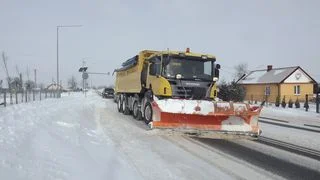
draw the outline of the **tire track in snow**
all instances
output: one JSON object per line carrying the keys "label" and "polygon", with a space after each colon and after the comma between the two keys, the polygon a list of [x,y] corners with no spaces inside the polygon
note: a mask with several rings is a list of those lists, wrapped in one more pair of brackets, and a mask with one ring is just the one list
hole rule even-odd
{"label": "tire track in snow", "polygon": [[315,170],[304,167],[275,157],[267,154],[263,152],[258,151],[237,143],[226,140],[205,139],[201,138],[192,138],[200,142],[210,146],[223,152],[245,161],[255,166],[260,167],[270,172],[274,173],[287,179],[314,179],[318,180],[320,176],[320,172]]}
{"label": "tire track in snow", "polygon": [[271,146],[281,149],[291,152],[308,157],[320,161],[320,151],[304,147],[289,143],[266,137],[262,136],[261,135],[257,141],[257,142]]}

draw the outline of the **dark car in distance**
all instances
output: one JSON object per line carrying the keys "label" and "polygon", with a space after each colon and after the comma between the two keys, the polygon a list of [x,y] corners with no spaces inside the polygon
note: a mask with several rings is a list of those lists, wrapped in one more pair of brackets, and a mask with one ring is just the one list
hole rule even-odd
{"label": "dark car in distance", "polygon": [[114,96],[114,89],[112,88],[104,88],[104,89],[102,93],[102,97],[105,98],[113,98]]}

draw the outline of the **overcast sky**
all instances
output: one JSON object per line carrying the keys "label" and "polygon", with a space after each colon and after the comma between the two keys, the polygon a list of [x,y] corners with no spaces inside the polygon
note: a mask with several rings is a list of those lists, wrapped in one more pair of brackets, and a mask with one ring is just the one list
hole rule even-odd
{"label": "overcast sky", "polygon": [[[73,74],[79,81],[81,77],[77,71],[85,58],[89,71],[100,72],[111,72],[125,60],[133,56],[143,49],[165,50],[168,48],[174,50],[185,50],[186,47],[190,47],[191,51],[215,55],[222,67],[221,76],[228,80],[232,78],[233,68],[237,63],[247,63],[251,70],[265,68],[269,63],[275,67],[300,66],[318,81],[320,80],[320,1],[316,0],[303,1],[299,0],[196,0],[161,0],[155,1],[147,0],[143,1],[135,0],[56,0],[52,1],[38,0],[0,0],[0,51],[4,51],[8,57],[9,72],[12,77],[17,75],[16,64],[26,80],[27,67],[30,72],[30,79],[33,79],[33,69],[38,69],[38,82],[48,83],[56,79],[56,25],[81,24],[82,28],[66,28],[60,29],[60,78],[64,85]],[[110,76],[92,75],[90,79],[94,85],[108,85],[113,84],[114,77]],[[0,79],[5,79],[5,74],[1,58],[0,67]]]}

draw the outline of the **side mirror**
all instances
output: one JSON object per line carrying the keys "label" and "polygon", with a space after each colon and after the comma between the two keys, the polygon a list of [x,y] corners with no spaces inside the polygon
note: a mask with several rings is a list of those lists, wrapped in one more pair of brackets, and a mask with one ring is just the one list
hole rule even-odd
{"label": "side mirror", "polygon": [[152,63],[150,65],[149,74],[155,76],[161,75],[160,74],[160,64]]}
{"label": "side mirror", "polygon": [[170,63],[170,58],[168,57],[163,57],[163,65],[166,66]]}
{"label": "side mirror", "polygon": [[221,68],[220,64],[216,64],[215,66],[214,73],[213,81],[218,81],[219,77],[219,69]]}
{"label": "side mirror", "polygon": [[149,69],[149,75],[156,75],[155,66],[155,64],[153,63],[151,63]]}

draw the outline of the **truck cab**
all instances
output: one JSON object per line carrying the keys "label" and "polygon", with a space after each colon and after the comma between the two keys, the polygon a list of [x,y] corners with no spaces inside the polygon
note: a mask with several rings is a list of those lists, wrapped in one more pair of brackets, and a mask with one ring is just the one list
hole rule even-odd
{"label": "truck cab", "polygon": [[220,65],[215,63],[216,59],[210,55],[205,55],[190,53],[190,49],[185,52],[160,52],[151,56],[144,62],[143,69],[141,73],[141,80],[142,86],[146,89],[152,90],[153,94],[161,98],[197,99],[213,99],[217,96],[216,83],[219,78],[219,73]]}

